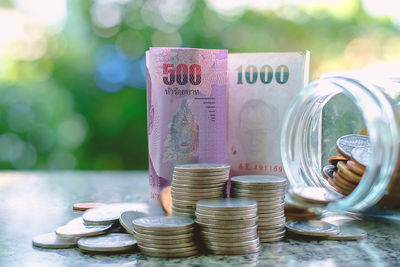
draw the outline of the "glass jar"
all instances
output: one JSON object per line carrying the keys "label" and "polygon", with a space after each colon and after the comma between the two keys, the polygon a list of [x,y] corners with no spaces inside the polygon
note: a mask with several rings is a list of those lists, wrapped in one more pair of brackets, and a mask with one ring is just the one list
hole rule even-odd
{"label": "glass jar", "polygon": [[399,154],[400,132],[400,83],[386,75],[379,74],[370,70],[359,70],[327,73],[318,80],[310,84],[296,96],[289,107],[284,120],[281,138],[281,150],[283,165],[291,186],[310,186],[332,188],[322,176],[321,170],[327,159],[327,152],[334,150],[337,138],[345,134],[358,133],[365,123],[370,140],[372,152],[364,174],[359,184],[351,194],[336,202],[330,203],[327,208],[336,211],[360,211],[372,206],[377,203],[384,206],[400,207],[400,159]]}

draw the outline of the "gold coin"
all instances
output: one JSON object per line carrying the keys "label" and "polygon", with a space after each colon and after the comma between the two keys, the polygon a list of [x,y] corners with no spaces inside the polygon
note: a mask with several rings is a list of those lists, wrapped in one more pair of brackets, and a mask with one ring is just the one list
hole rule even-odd
{"label": "gold coin", "polygon": [[339,170],[339,173],[342,177],[351,182],[356,183],[358,184],[361,180],[361,176],[358,175],[350,171],[344,162],[340,161],[337,166]]}
{"label": "gold coin", "polygon": [[346,164],[346,165],[350,171],[351,171],[360,176],[362,176],[363,175],[365,171],[365,167],[360,167],[363,166],[359,164],[354,161],[350,160],[348,160]]}
{"label": "gold coin", "polygon": [[347,159],[346,157],[340,156],[335,156],[328,158],[328,162],[333,165],[336,166],[339,161],[346,161]]}
{"label": "gold coin", "polygon": [[358,186],[355,184],[351,183],[342,177],[337,173],[335,173],[333,179],[335,183],[339,185],[339,184],[342,185],[341,187],[348,191],[352,191]]}
{"label": "gold coin", "polygon": [[336,191],[344,195],[346,195],[346,196],[351,194],[353,192],[345,190],[340,187],[335,183],[333,179],[329,179],[328,182]]}

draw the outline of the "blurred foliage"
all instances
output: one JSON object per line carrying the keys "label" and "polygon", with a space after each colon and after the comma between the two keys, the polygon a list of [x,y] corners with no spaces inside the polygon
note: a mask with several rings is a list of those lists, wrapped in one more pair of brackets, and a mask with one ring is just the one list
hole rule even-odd
{"label": "blurred foliage", "polygon": [[313,80],[323,72],[340,69],[361,68],[373,64],[398,61],[400,57],[400,42],[398,25],[388,16],[374,17],[366,13],[360,0],[345,1],[340,6],[284,5],[277,8],[260,10],[243,6],[235,10],[220,11],[212,1],[165,1],[153,0],[143,1],[131,0],[87,1],[71,0],[64,2],[66,10],[62,27],[44,25],[30,18],[17,1],[0,1],[2,22],[9,16],[22,21],[22,37],[13,35],[15,22],[8,32],[4,22],[0,31],[0,50],[7,51],[0,54],[0,169],[147,169],[146,98],[144,64],[144,51],[151,46],[178,46],[208,48],[228,48],[230,52],[311,51],[311,75]]}

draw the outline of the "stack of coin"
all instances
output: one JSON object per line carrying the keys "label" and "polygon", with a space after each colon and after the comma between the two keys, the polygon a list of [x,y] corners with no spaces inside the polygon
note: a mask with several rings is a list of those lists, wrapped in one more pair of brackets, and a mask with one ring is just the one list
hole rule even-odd
{"label": "stack of coin", "polygon": [[199,253],[199,249],[195,241],[195,228],[194,221],[189,218],[173,216],[151,216],[149,217],[145,217],[134,219],[133,224],[138,246],[142,253],[150,256],[163,257],[186,257],[195,255]]}
{"label": "stack of coin", "polygon": [[171,187],[172,203],[172,214],[175,216],[182,216],[194,218],[194,216],[197,201],[201,199],[220,198],[225,197],[226,191],[226,184],[229,178],[230,165],[221,164],[187,164],[185,165],[179,165],[175,166],[173,174],[173,179]]}
{"label": "stack of coin", "polygon": [[258,206],[258,234],[261,242],[272,242],[282,240],[285,235],[285,226],[284,201],[286,186],[286,178],[282,177],[265,175],[248,175],[244,176],[238,176],[231,178],[232,187],[231,188],[231,197],[246,198],[257,200]]}
{"label": "stack of coin", "polygon": [[205,250],[210,253],[226,255],[237,255],[255,253],[260,250],[260,244],[257,232],[257,202],[253,200],[234,198],[224,198],[220,199],[206,199],[197,201],[196,216],[196,222],[199,227],[199,234]]}
{"label": "stack of coin", "polygon": [[329,184],[338,192],[344,195],[349,195],[358,185],[364,173],[370,152],[370,140],[368,136],[353,134],[340,137],[337,141],[336,145],[336,149],[340,156],[333,156],[328,159],[330,165],[325,166],[322,171],[323,177],[327,179]]}

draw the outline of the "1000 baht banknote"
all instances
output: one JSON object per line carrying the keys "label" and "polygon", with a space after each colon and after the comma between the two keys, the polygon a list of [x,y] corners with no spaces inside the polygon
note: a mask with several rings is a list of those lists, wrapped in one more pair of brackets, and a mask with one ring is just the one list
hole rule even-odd
{"label": "1000 baht banknote", "polygon": [[146,53],[147,81],[147,94],[149,162],[150,195],[151,201],[158,201],[160,191],[171,183],[172,175],[174,166],[178,164],[195,163],[226,163],[226,102],[227,50],[217,50],[182,48],[151,48]]}
{"label": "1000 baht banknote", "polygon": [[280,137],[283,118],[291,100],[308,82],[309,60],[309,52],[304,53],[255,53],[229,54],[228,61],[228,123],[227,146],[227,160],[231,167],[231,176],[246,174],[265,174],[284,175],[280,151]]}

